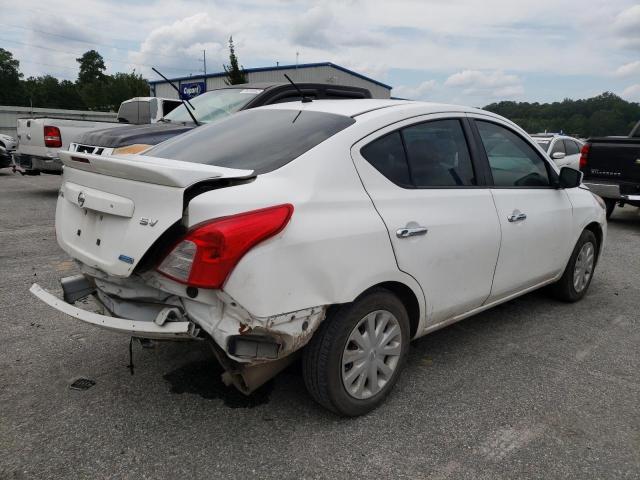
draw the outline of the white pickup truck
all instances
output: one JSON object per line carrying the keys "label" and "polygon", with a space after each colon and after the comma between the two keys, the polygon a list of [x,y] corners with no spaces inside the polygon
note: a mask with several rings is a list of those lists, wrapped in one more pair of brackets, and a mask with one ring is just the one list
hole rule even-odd
{"label": "white pickup truck", "polygon": [[180,100],[152,97],[136,97],[125,101],[121,104],[115,121],[90,121],[77,119],[46,117],[17,119],[17,127],[18,147],[14,155],[14,170],[19,170],[22,174],[36,175],[43,173],[59,174],[62,170],[62,164],[58,157],[58,151],[68,149],[70,143],[75,141],[86,132],[97,129],[103,129],[113,125],[114,128],[132,124],[148,124],[157,122],[162,117],[181,104]]}

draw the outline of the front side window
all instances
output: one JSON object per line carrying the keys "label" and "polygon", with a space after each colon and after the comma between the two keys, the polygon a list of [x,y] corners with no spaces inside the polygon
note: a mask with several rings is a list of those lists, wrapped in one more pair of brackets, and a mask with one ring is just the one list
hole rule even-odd
{"label": "front side window", "polygon": [[580,148],[576,142],[572,140],[564,140],[564,144],[566,153],[568,155],[574,155],[579,153],[580,152]]}
{"label": "front side window", "polygon": [[476,124],[488,158],[493,179],[494,185],[498,187],[546,187],[550,186],[549,176],[545,162],[538,154],[533,147],[518,135],[506,128],[490,122],[477,120]]}
{"label": "front side window", "polygon": [[476,184],[473,168],[465,137],[459,119],[445,119],[423,123],[402,129],[412,181],[416,187],[438,187],[471,186]]}
{"label": "front side window", "polygon": [[552,155],[555,153],[566,153],[564,144],[563,140],[556,140],[553,145],[550,155]]}

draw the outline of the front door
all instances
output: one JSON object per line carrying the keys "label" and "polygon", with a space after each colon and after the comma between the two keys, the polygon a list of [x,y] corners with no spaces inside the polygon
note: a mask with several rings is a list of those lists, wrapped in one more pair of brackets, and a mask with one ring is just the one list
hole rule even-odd
{"label": "front door", "polygon": [[475,124],[484,149],[493,181],[491,190],[495,203],[502,232],[502,238],[498,263],[496,268],[490,300],[497,300],[554,278],[562,272],[571,252],[572,206],[565,191],[556,187],[554,179],[557,174],[553,168],[534,147],[517,132],[496,121],[485,121],[476,119]]}
{"label": "front door", "polygon": [[439,323],[480,306],[489,296],[500,243],[500,228],[491,192],[478,180],[467,143],[471,131],[465,120],[441,114],[428,116],[419,122],[415,119],[379,131],[355,145],[352,150],[352,157],[365,187],[387,228],[399,268],[416,278],[425,293],[429,314],[429,324]]}

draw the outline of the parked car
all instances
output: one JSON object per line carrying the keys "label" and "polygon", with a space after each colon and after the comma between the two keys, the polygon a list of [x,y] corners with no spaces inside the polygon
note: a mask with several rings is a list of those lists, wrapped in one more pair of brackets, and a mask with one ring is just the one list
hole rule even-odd
{"label": "parked car", "polygon": [[136,97],[121,103],[115,122],[103,121],[93,121],[48,117],[17,119],[17,132],[19,143],[15,158],[17,166],[23,173],[34,175],[44,173],[61,174],[62,165],[57,153],[59,149],[68,149],[71,142],[75,141],[84,133],[107,125],[111,128],[122,128],[127,124],[148,124],[156,121],[182,103],[176,100],[151,97]]}
{"label": "parked car", "polygon": [[599,137],[589,138],[582,148],[580,162],[580,168],[583,172],[585,177],[585,184],[595,193],[603,197],[607,207],[607,218],[609,218],[617,205],[623,206],[627,204],[640,208],[640,120],[627,137]]}
{"label": "parked car", "polygon": [[9,152],[13,152],[16,148],[17,147],[17,143],[16,139],[9,135],[4,134],[0,134],[0,147],[4,148],[5,150]]}
{"label": "parked car", "polygon": [[8,135],[4,134],[0,134],[0,168],[7,168],[12,166],[13,162],[12,155],[15,150],[17,144],[16,140],[12,137]]}
{"label": "parked car", "polygon": [[579,170],[580,149],[582,148],[583,142],[576,138],[559,134],[535,134],[531,136],[541,148],[547,152],[547,153],[559,167],[567,166]]}
{"label": "parked car", "polygon": [[0,146],[0,168],[7,168],[12,166],[12,157],[11,152],[7,151],[4,147]]}
{"label": "parked car", "polygon": [[[167,141],[139,155],[105,156],[61,151],[65,169],[56,212],[56,236],[61,247],[78,262],[83,274],[62,280],[63,300],[34,284],[30,291],[55,309],[90,324],[136,337],[182,340],[193,338],[209,338],[226,372],[222,378],[248,394],[301,354],[304,381],[314,400],[340,415],[358,416],[376,407],[392,389],[406,360],[411,340],[548,284],[558,298],[571,302],[581,299],[587,291],[606,238],[604,203],[589,191],[580,187],[581,172],[568,168],[558,169],[522,129],[500,116],[478,109],[426,103],[384,100],[289,102],[240,112]],[[104,311],[100,314],[71,304],[91,294]]]}
{"label": "parked car", "polygon": [[[138,153],[165,140],[186,132],[197,126],[193,121],[192,114],[199,124],[207,124],[242,110],[254,108],[265,105],[297,101],[301,100],[300,94],[292,83],[273,82],[233,85],[209,91],[191,99],[189,104],[178,107],[154,125],[129,126],[123,129],[102,129],[86,133],[77,142],[72,144],[70,150],[107,155],[114,153]],[[301,83],[296,85],[308,99],[354,99],[371,98],[371,92],[364,88],[330,84]],[[190,115],[186,108],[193,107]]]}

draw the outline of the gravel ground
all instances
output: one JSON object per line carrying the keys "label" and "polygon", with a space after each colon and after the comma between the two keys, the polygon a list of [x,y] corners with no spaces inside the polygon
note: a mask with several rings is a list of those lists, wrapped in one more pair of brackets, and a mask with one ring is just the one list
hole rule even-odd
{"label": "gravel ground", "polygon": [[[57,278],[75,273],[74,265],[56,244],[53,223],[59,176],[21,177],[0,169],[0,447],[0,478],[244,478],[353,478],[357,477],[438,479],[587,478],[640,478],[640,216],[636,208],[617,209],[609,225],[608,245],[586,299],[574,305],[560,304],[538,291],[415,341],[406,369],[390,398],[382,407],[365,417],[346,420],[335,417],[314,404],[306,393],[298,367],[291,367],[249,399],[220,384],[220,370],[205,346],[199,343],[162,343],[149,350],[134,343],[135,375],[128,370],[128,338],[87,326],[54,311],[31,296],[27,289],[35,281],[59,293]],[[80,376],[94,380],[96,385],[85,391],[70,390],[69,384]]]}

